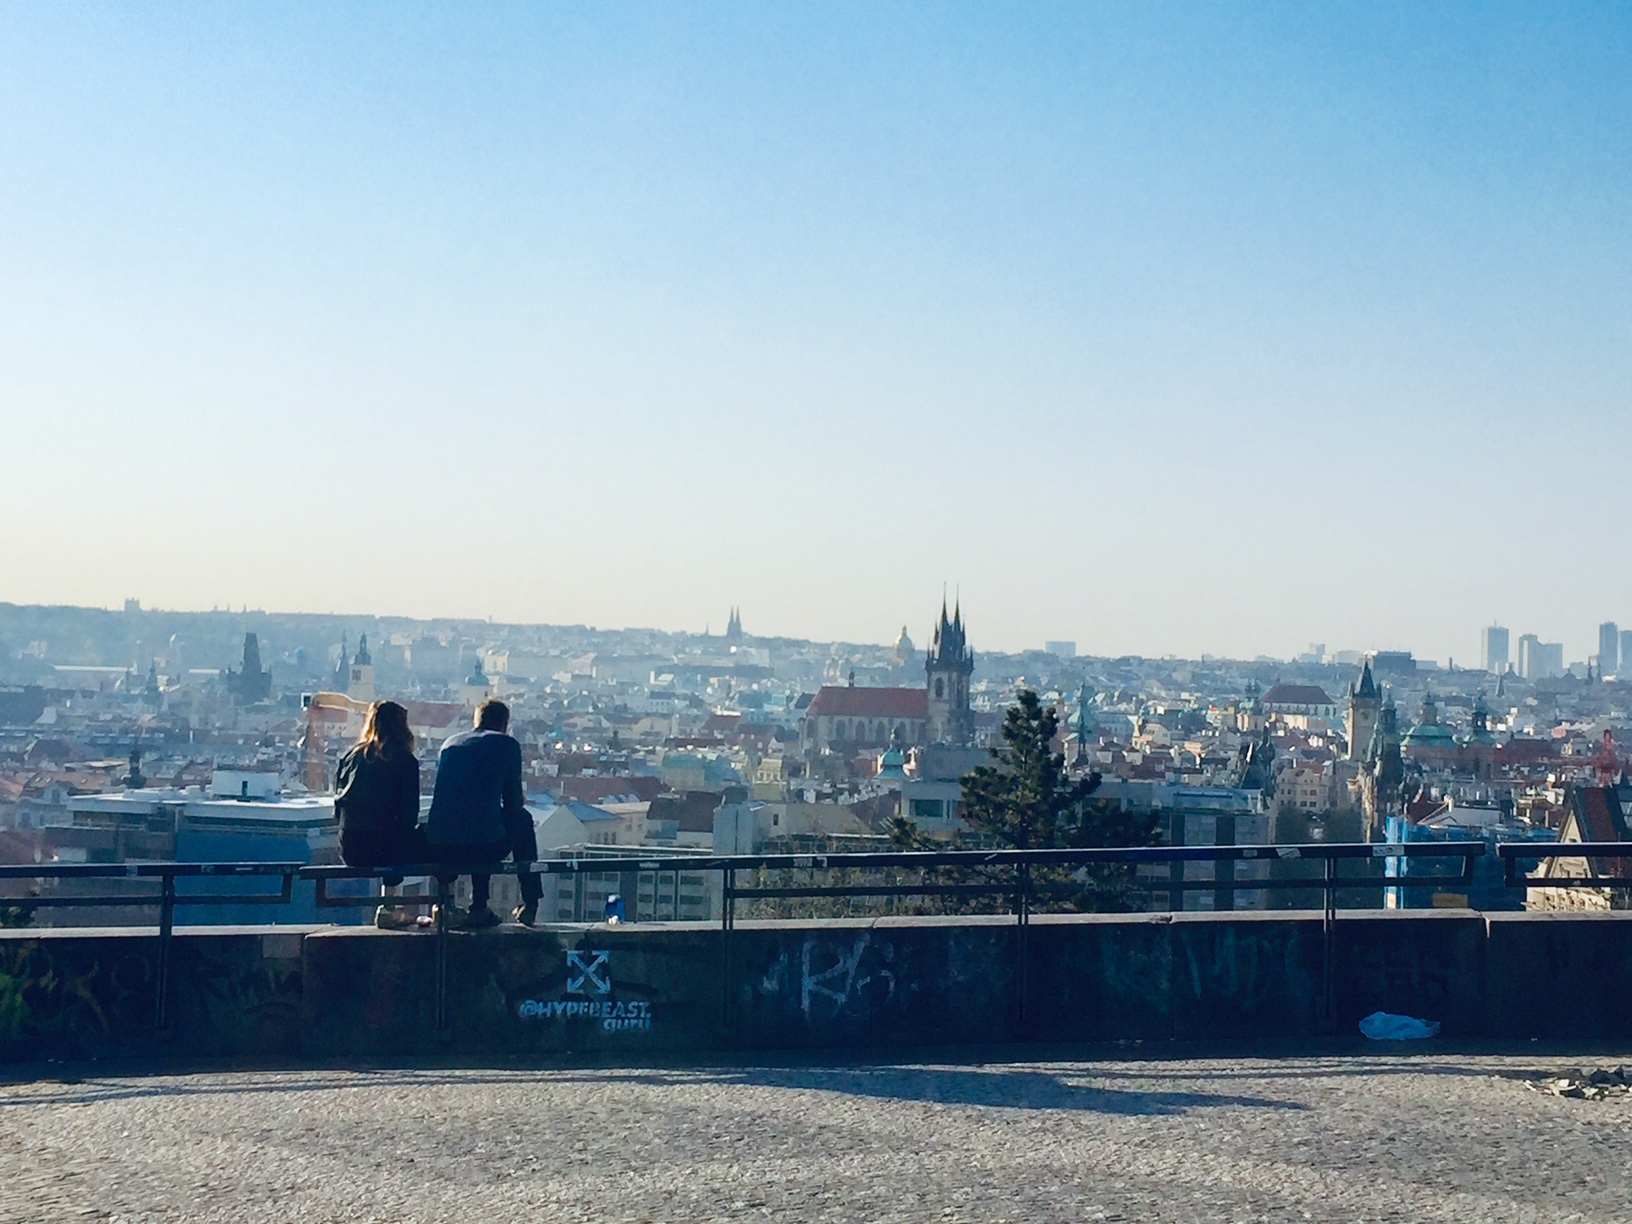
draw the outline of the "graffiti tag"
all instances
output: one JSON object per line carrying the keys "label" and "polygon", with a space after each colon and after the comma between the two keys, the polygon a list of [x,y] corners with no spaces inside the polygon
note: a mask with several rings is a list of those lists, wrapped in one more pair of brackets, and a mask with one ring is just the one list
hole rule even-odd
{"label": "graffiti tag", "polygon": [[568,993],[583,994],[608,994],[611,990],[611,978],[609,964],[609,952],[605,950],[586,952],[575,949],[567,951],[568,977],[565,988]]}

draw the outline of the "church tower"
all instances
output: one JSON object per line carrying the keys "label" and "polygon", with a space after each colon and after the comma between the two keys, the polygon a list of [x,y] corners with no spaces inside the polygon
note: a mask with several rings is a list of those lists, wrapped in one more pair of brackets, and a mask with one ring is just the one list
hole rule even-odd
{"label": "church tower", "polygon": [[935,628],[926,661],[928,738],[931,743],[969,744],[973,739],[973,721],[969,703],[969,684],[974,664],[974,655],[967,645],[960,606],[949,620],[944,599],[940,620]]}
{"label": "church tower", "polygon": [[1364,757],[1365,766],[1360,773],[1365,840],[1370,843],[1382,831],[1386,817],[1395,812],[1401,793],[1401,785],[1404,780],[1404,763],[1401,757],[1397,713],[1391,694],[1384,693],[1371,739]]}
{"label": "church tower", "polygon": [[357,651],[350,665],[347,689],[347,695],[356,700],[364,702],[372,702],[375,698],[374,668],[368,648],[366,633],[360,635]]}
{"label": "church tower", "polygon": [[1380,694],[1374,679],[1368,658],[1364,663],[1360,678],[1349,690],[1345,720],[1345,734],[1347,742],[1347,759],[1353,761],[1365,760],[1376,728],[1382,703]]}

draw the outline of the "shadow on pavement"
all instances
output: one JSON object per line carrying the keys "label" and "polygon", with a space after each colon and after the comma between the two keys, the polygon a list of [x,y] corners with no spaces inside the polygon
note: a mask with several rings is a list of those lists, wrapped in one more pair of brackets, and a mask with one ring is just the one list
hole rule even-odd
{"label": "shadow on pavement", "polygon": [[894,1100],[1025,1110],[1059,1110],[1131,1115],[1169,1115],[1202,1108],[1239,1107],[1300,1111],[1304,1105],[1261,1097],[1213,1092],[1110,1088],[1078,1081],[1101,1073],[1085,1067],[1069,1076],[1029,1068],[885,1067],[796,1068],[740,1067],[705,1071],[603,1072],[398,1070],[248,1073],[139,1079],[105,1078],[0,1086],[0,1109],[92,1104],[119,1100],[333,1092],[375,1088],[403,1093],[434,1086],[562,1085],[578,1083],[602,1085],[618,1083],[683,1092],[701,1084],[837,1093]]}
{"label": "shadow on pavement", "polygon": [[1199,1108],[1242,1107],[1301,1111],[1302,1104],[1260,1097],[1205,1092],[1107,1088],[1073,1081],[1080,1077],[1098,1078],[1098,1071],[1085,1067],[1070,1079],[1050,1071],[1030,1069],[896,1068],[800,1069],[750,1068],[708,1076],[712,1082],[787,1089],[824,1091],[897,1100],[1029,1110],[1062,1110],[1134,1115],[1160,1115],[1180,1113]]}

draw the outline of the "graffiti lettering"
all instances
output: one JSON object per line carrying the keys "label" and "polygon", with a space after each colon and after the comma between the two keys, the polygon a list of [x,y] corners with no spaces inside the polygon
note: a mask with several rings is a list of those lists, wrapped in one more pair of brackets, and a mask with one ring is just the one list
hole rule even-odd
{"label": "graffiti lettering", "polygon": [[896,975],[888,969],[878,968],[872,973],[858,975],[858,970],[869,943],[869,933],[863,932],[858,936],[849,950],[838,954],[835,963],[825,969],[814,971],[815,940],[809,937],[803,942],[802,955],[801,1008],[806,1017],[810,1016],[813,996],[822,996],[832,1001],[835,1013],[843,1009],[850,1000],[853,992],[863,990],[876,979],[886,984],[884,1003],[894,996]]}
{"label": "graffiti lettering", "polygon": [[540,1000],[524,1000],[518,1006],[518,1016],[523,1019],[558,1019],[573,1018],[600,1019],[603,1030],[616,1031],[635,1029],[650,1029],[652,1020],[651,1005],[644,1001]]}

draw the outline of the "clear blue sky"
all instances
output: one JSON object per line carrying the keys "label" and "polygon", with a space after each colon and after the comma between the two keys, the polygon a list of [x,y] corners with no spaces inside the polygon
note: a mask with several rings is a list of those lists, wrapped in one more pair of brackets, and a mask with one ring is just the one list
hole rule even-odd
{"label": "clear blue sky", "polygon": [[922,638],[946,582],[961,585],[976,647],[1012,649],[1069,636],[1091,652],[1291,654],[1313,641],[1475,662],[1478,627],[1493,616],[1585,655],[1599,619],[1632,620],[1626,471],[1632,428],[1632,10],[1623,4],[884,5],[371,5],[5,4],[0,15],[0,599],[364,611],[700,628],[740,603],[748,631],[885,641],[905,622]]}

